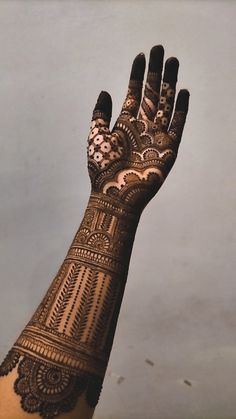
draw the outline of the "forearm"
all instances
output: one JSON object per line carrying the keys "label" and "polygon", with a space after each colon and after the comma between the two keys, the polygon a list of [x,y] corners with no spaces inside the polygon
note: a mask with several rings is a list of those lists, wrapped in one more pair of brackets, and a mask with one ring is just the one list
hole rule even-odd
{"label": "forearm", "polygon": [[[42,302],[30,321],[17,340],[0,370],[0,374],[8,376],[0,380],[0,386],[8,395],[2,398],[6,406],[0,409],[0,418],[8,419],[29,417],[26,411],[48,419],[61,414],[65,418],[90,419],[99,396],[108,361],[127,276],[132,247],[140,215],[143,209],[157,192],[174,164],[177,154],[188,110],[189,92],[183,89],[179,92],[173,112],[176,85],[179,62],[174,56],[166,61],[162,81],[163,47],[159,45],[151,49],[147,78],[142,99],[142,85],[145,68],[145,57],[140,53],[133,62],[127,95],[120,114],[111,132],[109,128],[112,104],[110,95],[106,92],[101,92],[94,110],[88,141],[88,169],[93,193],[90,198],[84,218],[63,264]],[[13,414],[9,415],[9,409],[13,407]],[[20,410],[19,398],[23,409]]]}
{"label": "forearm", "polygon": [[[25,410],[37,412],[42,415],[54,409],[54,414],[68,410],[68,418],[72,416],[75,404],[79,403],[77,410],[80,415],[81,405],[78,401],[80,397],[86,398],[85,409],[88,404],[87,416],[83,413],[83,419],[91,416],[91,409],[95,406],[98,399],[107,365],[125,285],[133,242],[139,218],[128,206],[121,203],[102,194],[92,194],[89,200],[85,215],[62,266],[52,283],[45,297],[30,321],[17,340],[10,354],[11,359],[5,361],[2,366],[2,374],[7,373],[17,363],[17,370],[18,378],[14,388],[22,400],[22,405]],[[58,380],[58,386],[54,386],[48,398],[39,387],[50,392],[51,380]],[[29,406],[29,393],[38,401],[33,408]],[[50,377],[50,371],[54,377]]]}

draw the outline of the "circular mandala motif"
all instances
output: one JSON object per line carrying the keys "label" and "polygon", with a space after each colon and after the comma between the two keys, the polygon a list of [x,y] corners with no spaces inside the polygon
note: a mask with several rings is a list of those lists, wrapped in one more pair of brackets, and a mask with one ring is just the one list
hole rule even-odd
{"label": "circular mandala motif", "polygon": [[149,160],[156,159],[159,157],[158,151],[153,149],[147,149],[143,154],[145,160]]}
{"label": "circular mandala motif", "polygon": [[115,196],[114,197],[119,195],[119,189],[117,187],[113,186],[111,188],[110,186],[107,190],[107,195],[111,196]]}
{"label": "circular mandala motif", "polygon": [[129,173],[125,175],[124,178],[126,184],[132,183],[134,182],[138,182],[140,180],[138,175],[134,173]]}
{"label": "circular mandala motif", "polygon": [[57,395],[65,391],[65,389],[69,386],[71,377],[67,371],[54,367],[47,367],[43,365],[40,365],[37,372],[36,377],[36,384],[39,391],[46,395]]}
{"label": "circular mandala motif", "polygon": [[24,400],[24,401],[26,408],[25,410],[32,413],[38,410],[40,406],[40,401],[36,398],[30,395],[27,395]]}
{"label": "circular mandala motif", "polygon": [[108,238],[105,234],[97,233],[95,233],[91,235],[88,241],[88,244],[93,246],[96,249],[101,251],[105,251],[109,249],[110,243],[109,239]]}
{"label": "circular mandala motif", "polygon": [[35,360],[31,358],[23,358],[19,364],[18,371],[18,377],[13,385],[16,393],[21,396],[21,405],[24,411],[31,413],[39,412],[40,416],[46,419],[51,419],[64,412],[68,412],[74,408],[79,396],[85,391],[87,392],[87,399],[89,406],[93,407],[97,403],[102,383],[100,377],[92,376],[81,371],[77,371],[77,376],[73,375],[61,367],[43,363],[39,360]]}
{"label": "circular mandala motif", "polygon": [[28,382],[28,394],[30,391],[30,399],[26,398],[25,401],[28,407],[32,405],[31,409],[36,409],[33,404],[39,401],[40,399],[40,403],[45,402],[55,403],[56,402],[61,401],[62,398],[69,397],[73,392],[75,388],[76,384],[76,377],[71,375],[70,373],[65,370],[61,368],[38,363],[34,363],[32,366],[31,371],[28,377],[26,376],[24,380],[23,376],[19,381],[17,385],[17,391],[21,394],[25,394],[27,389],[25,388],[23,393],[21,384],[26,378],[26,382]]}
{"label": "circular mandala motif", "polygon": [[26,378],[22,378],[19,382],[18,385],[18,389],[21,395],[22,394],[27,394],[29,390],[28,387],[28,383]]}

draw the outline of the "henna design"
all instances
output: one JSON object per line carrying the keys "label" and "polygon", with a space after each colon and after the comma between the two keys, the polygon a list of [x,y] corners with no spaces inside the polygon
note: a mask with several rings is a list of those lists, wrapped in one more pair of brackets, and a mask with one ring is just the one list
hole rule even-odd
{"label": "henna design", "polygon": [[[0,371],[1,375],[9,373],[19,362],[18,371],[18,378],[15,384],[15,392],[21,396],[22,408],[28,412],[39,412],[43,418],[52,418],[73,408],[79,396],[85,392],[89,406],[95,406],[98,400],[112,344],[115,326],[119,312],[117,305],[122,298],[132,245],[139,217],[124,205],[117,204],[108,197],[97,194],[92,194],[79,230],[75,236],[64,263],[55,278],[48,292],[32,318],[19,337],[3,363]],[[131,230],[127,232],[127,220]]]}
{"label": "henna design", "polygon": [[[159,103],[157,113],[154,122],[158,125],[160,130],[164,132],[167,132],[173,109],[175,93],[179,63],[176,58],[171,58],[166,61],[161,91]],[[181,137],[179,137],[180,142]]]}
{"label": "henna design", "polygon": [[131,115],[136,115],[138,111],[140,102],[141,96],[140,92],[142,87],[142,83],[139,82],[141,81],[131,80],[130,81],[128,89],[128,92],[122,108],[122,112],[126,114],[126,112]]}
{"label": "henna design", "polygon": [[144,96],[140,110],[139,117],[139,119],[148,120],[153,120],[155,116],[156,112],[156,110],[159,100],[159,96],[155,88],[158,83],[160,78],[160,74],[156,73],[151,73],[151,71],[148,75],[147,80],[145,87]]}
{"label": "henna design", "polygon": [[[184,90],[179,92],[174,115],[168,132],[168,128],[173,109],[178,69],[179,64],[177,58],[171,58],[166,62],[160,96],[159,94],[163,57],[163,47],[157,46],[152,49],[150,55],[149,68],[142,102],[140,106],[145,59],[141,54],[137,56],[133,63],[127,95],[120,114],[112,131],[109,131],[109,122],[111,115],[111,99],[105,91],[101,93],[94,111],[88,143],[88,166],[92,187],[92,191],[103,194],[126,204],[137,211],[141,212],[151,198],[156,194],[175,162],[188,108],[188,92]],[[106,152],[100,148],[97,155],[94,151],[97,143],[106,145]],[[111,152],[115,140],[116,150]]]}
{"label": "henna design", "polygon": [[162,93],[160,98],[159,107],[155,121],[157,124],[159,123],[161,127],[166,128],[168,125],[169,120],[169,116],[171,112],[173,106],[175,91],[170,85],[169,83],[165,82],[162,87]]}
{"label": "henna design", "polygon": [[[98,402],[102,387],[102,378],[81,371],[80,374],[72,375],[62,368],[57,366],[52,365],[28,356],[24,356],[20,362],[18,368],[18,377],[14,384],[14,390],[21,398],[21,404],[23,409],[29,413],[34,413],[38,412],[43,419],[52,419],[60,414],[71,411],[75,406],[80,395],[85,392],[87,402],[90,407],[94,408]],[[0,370],[0,375],[6,375],[10,370],[10,360],[5,359]],[[9,356],[19,361],[21,354],[11,349]],[[4,367],[8,370],[6,373]]]}
{"label": "henna design", "polygon": [[139,108],[142,94],[142,90],[143,76],[145,68],[145,56],[141,52],[135,59],[132,66],[130,78],[129,82],[127,95],[123,105],[121,113],[126,113],[130,115],[135,117],[137,115]]}
{"label": "henna design", "polygon": [[[98,401],[102,386],[102,380],[98,377],[82,372],[79,374],[72,374],[60,367],[49,364],[41,360],[37,360],[29,356],[24,356],[21,360],[18,367],[18,377],[13,385],[16,393],[21,396],[21,403],[22,407],[26,412],[31,413],[37,412],[45,419],[51,419],[62,413],[68,412],[74,408],[78,398],[83,392],[86,392],[86,399],[90,407],[95,407]],[[14,365],[16,358],[19,363],[20,354],[14,350],[11,350],[8,355],[3,364],[8,365],[11,363],[9,357],[14,358]],[[3,375],[2,369],[0,374]]]}
{"label": "henna design", "polygon": [[8,373],[12,371],[18,363],[20,358],[20,354],[18,352],[11,350],[7,353],[7,354],[5,358],[0,366],[0,376],[8,375]]}
{"label": "henna design", "polygon": [[87,379],[82,375],[79,377],[73,376],[66,371],[60,368],[28,358],[24,358],[20,363],[18,369],[19,376],[16,381],[14,386],[16,393],[22,397],[21,401],[23,409],[30,413],[39,412],[43,418],[51,418],[61,413],[69,411],[75,406],[78,395],[82,393],[86,387]]}
{"label": "henna design", "polygon": [[107,134],[107,129],[104,125],[101,119],[98,118],[95,124],[95,121],[92,122],[89,138],[89,142],[88,153],[89,157],[95,161],[101,169],[105,168],[109,163],[110,161],[119,159],[122,155],[123,149],[122,144],[118,136],[114,135],[111,140]]}
{"label": "henna design", "polygon": [[153,121],[156,114],[159,101],[159,94],[161,79],[164,51],[163,47],[160,45],[153,47],[150,52],[149,64],[147,78],[142,102],[140,108],[138,119],[148,120]]}
{"label": "henna design", "polygon": [[[173,142],[171,137],[164,133],[158,131],[157,125],[148,121],[138,120],[123,113],[118,119],[114,129],[114,133],[110,134],[110,140],[106,133],[106,142],[112,142],[115,134],[119,139],[120,149],[120,155],[117,154],[116,159],[110,159],[107,155],[106,162],[106,167],[101,165],[96,162],[93,156],[88,155],[89,163],[89,169],[92,185],[94,191],[101,191],[102,193],[121,200],[137,210],[141,210],[161,186],[176,158],[177,152],[176,142]],[[93,122],[99,131],[99,119]],[[101,139],[104,135],[100,133],[96,135]]]}
{"label": "henna design", "polygon": [[94,110],[88,142],[88,168],[92,186],[92,191],[83,220],[64,261],[43,300],[7,355],[0,368],[0,375],[6,375],[16,367],[18,375],[14,385],[15,392],[21,397],[22,408],[29,413],[38,412],[44,419],[51,419],[74,408],[79,396],[84,393],[89,406],[93,408],[97,404],[111,349],[127,276],[134,237],[142,210],[159,189],[169,172],[176,158],[188,108],[189,93],[184,89],[179,93],[171,123],[178,68],[177,59],[167,59],[160,93],[160,87],[163,57],[163,48],[159,45],[151,50],[148,73],[141,105],[143,75],[145,67],[145,58],[143,54],[139,54],[134,61],[127,93],[120,115],[112,131],[108,130],[111,117],[111,97],[105,92],[101,92]]}

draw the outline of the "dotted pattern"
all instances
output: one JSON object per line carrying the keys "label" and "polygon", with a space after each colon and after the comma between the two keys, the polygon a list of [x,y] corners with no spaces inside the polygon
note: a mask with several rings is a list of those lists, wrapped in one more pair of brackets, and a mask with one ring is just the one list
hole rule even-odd
{"label": "dotted pattern", "polygon": [[169,83],[163,81],[161,95],[159,102],[158,110],[156,115],[155,122],[161,125],[161,127],[167,128],[170,120],[174,99],[175,94],[175,90],[171,87]]}
{"label": "dotted pattern", "polygon": [[94,160],[101,169],[103,169],[112,161],[118,159],[122,156],[123,152],[123,147],[121,141],[116,134],[111,136],[107,134],[108,132],[108,128],[104,126],[99,126],[97,121],[93,121],[92,124],[90,133],[88,141],[88,157]]}

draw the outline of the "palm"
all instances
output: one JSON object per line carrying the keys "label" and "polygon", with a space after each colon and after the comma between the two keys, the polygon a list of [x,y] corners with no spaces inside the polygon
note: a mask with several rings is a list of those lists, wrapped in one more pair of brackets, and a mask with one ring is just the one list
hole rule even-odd
{"label": "palm", "polygon": [[[144,72],[143,57],[139,55],[134,62],[127,96],[120,115],[112,131],[108,129],[111,111],[111,98],[105,91],[95,107],[88,143],[88,165],[93,191],[102,193],[119,199],[123,202],[143,208],[146,204],[158,190],[169,172],[175,160],[186,116],[188,93],[181,91],[185,99],[185,109],[178,109],[177,105],[169,130],[168,128],[172,113],[175,93],[175,89],[178,67],[177,59],[171,59],[165,68],[164,79],[169,77],[170,81],[163,81],[160,94],[159,95],[163,54],[163,47],[153,47],[150,56],[149,69],[143,99],[140,107],[142,84],[141,80]],[[157,72],[150,71],[155,63],[157,67]],[[178,101],[182,105],[183,99]]]}

